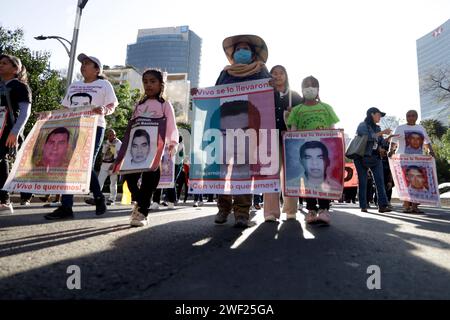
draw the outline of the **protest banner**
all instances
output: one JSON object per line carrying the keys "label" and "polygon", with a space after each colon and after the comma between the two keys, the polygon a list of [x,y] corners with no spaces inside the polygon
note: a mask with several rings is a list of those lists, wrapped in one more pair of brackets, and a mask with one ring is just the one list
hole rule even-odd
{"label": "protest banner", "polygon": [[344,134],[342,129],[330,129],[328,130],[296,131],[288,131],[283,136],[283,151],[285,168],[284,175],[284,191],[286,196],[324,199],[328,199],[332,200],[341,198],[344,184]]}
{"label": "protest banner", "polygon": [[275,128],[274,97],[273,88],[269,83],[270,78],[198,89],[193,96],[193,116],[190,160],[190,193],[237,194],[247,194],[280,191],[279,172],[279,159],[278,132]]}
{"label": "protest banner", "polygon": [[122,145],[115,162],[113,172],[123,174],[148,171],[155,171],[159,168],[165,144],[166,117],[154,118],[139,116],[130,121],[126,131]]}
{"label": "protest banner", "polygon": [[175,177],[174,175],[175,173],[175,155],[171,156],[170,158],[168,146],[167,144],[164,150],[164,154],[161,161],[160,170],[160,178],[159,183],[157,187],[159,189],[169,188],[173,188],[175,185],[174,181]]}
{"label": "protest banner", "polygon": [[38,120],[24,142],[18,153],[10,174],[4,186],[4,190],[19,192],[25,192],[43,194],[84,194],[89,193],[89,188],[91,175],[98,116],[91,111],[92,106],[76,108],[68,108],[39,114]]}
{"label": "protest banner", "polygon": [[352,162],[347,162],[345,163],[344,182],[344,188],[353,187],[358,187],[358,177],[356,168],[354,163]]}
{"label": "protest banner", "polygon": [[435,160],[432,156],[407,154],[394,154],[389,160],[389,164],[400,201],[406,201],[439,207],[441,206],[440,201]]}

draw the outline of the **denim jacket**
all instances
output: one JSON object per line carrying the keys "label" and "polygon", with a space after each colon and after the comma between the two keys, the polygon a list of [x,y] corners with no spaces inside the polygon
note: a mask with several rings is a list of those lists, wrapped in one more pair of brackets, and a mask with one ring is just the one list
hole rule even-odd
{"label": "denim jacket", "polygon": [[364,155],[367,156],[371,156],[375,155],[379,156],[377,149],[373,149],[373,148],[376,142],[377,146],[381,146],[383,144],[384,140],[382,136],[377,136],[377,132],[381,132],[381,128],[377,125],[374,131],[365,121],[364,121],[359,124],[359,125],[357,129],[357,135],[360,136],[368,136],[368,139]]}

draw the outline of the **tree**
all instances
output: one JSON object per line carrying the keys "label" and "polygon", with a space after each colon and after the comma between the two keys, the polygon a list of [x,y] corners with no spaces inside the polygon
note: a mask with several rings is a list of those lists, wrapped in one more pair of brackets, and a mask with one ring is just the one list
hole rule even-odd
{"label": "tree", "polygon": [[423,84],[423,90],[422,88],[423,93],[428,93],[435,97],[437,102],[450,102],[450,66],[441,65],[436,67],[434,71],[431,71],[429,75],[424,79]]}
{"label": "tree", "polygon": [[106,117],[108,128],[113,128],[116,132],[117,136],[121,139],[123,138],[128,124],[135,106],[139,99],[141,95],[139,89],[131,89],[128,81],[123,83],[114,85],[113,87],[119,103],[118,107],[115,109],[114,113]]}
{"label": "tree", "polygon": [[383,130],[388,128],[392,130],[393,133],[398,126],[399,126],[400,120],[400,119],[394,116],[386,116],[381,118],[380,125],[381,129]]}
{"label": "tree", "polygon": [[23,45],[24,34],[22,29],[8,30],[0,26],[0,54],[9,54],[19,57],[27,70],[29,84],[33,95],[32,108],[32,112],[24,131],[25,136],[29,133],[36,120],[36,116],[38,112],[58,109],[60,106],[60,102],[63,97],[65,89],[64,81],[58,72],[49,68],[49,63],[50,53],[46,52],[33,52],[28,48]]}
{"label": "tree", "polygon": [[433,119],[425,119],[427,120],[423,120],[419,123],[426,129],[427,134],[431,137],[435,137],[439,139],[446,133],[447,129],[439,120]]}

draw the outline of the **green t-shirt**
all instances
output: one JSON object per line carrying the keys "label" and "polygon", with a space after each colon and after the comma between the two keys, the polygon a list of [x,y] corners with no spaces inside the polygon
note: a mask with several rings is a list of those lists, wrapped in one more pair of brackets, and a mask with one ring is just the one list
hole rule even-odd
{"label": "green t-shirt", "polygon": [[330,105],[320,102],[318,104],[311,106],[301,104],[293,108],[293,109],[289,116],[287,123],[290,126],[295,125],[298,130],[307,130],[326,129],[339,122],[339,119]]}

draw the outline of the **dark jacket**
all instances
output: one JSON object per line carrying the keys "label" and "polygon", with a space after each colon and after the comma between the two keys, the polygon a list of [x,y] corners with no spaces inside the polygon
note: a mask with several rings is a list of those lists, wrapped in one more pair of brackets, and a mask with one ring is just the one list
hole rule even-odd
{"label": "dark jacket", "polygon": [[373,128],[364,121],[359,124],[359,125],[357,129],[357,135],[360,136],[364,136],[364,135],[368,136],[368,139],[364,155],[367,156],[378,156],[379,158],[379,153],[377,149],[373,149],[373,148],[376,142],[379,146],[383,145],[384,140],[382,136],[375,135],[379,132],[381,132],[381,128],[377,125]]}
{"label": "dark jacket", "polygon": [[[284,118],[284,113],[289,107],[293,107],[303,103],[304,100],[296,91],[290,90],[291,94],[291,105],[289,105],[289,92],[285,95],[281,96],[280,92],[275,92],[275,109],[276,127],[279,131],[287,131],[287,127]],[[282,133],[280,132],[280,137]]]}

